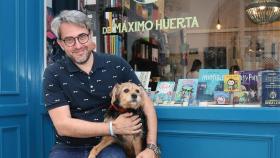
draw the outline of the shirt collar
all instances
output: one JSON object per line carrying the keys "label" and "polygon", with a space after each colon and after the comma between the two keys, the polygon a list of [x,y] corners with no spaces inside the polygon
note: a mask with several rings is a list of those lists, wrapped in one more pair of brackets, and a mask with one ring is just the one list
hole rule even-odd
{"label": "shirt collar", "polygon": [[[105,61],[106,63],[105,56],[100,53],[93,52],[94,59],[93,68],[92,66],[92,71],[97,70],[97,69],[105,67]],[[66,61],[65,63],[67,68],[69,72],[76,72],[81,71],[78,66],[74,64],[72,60],[67,55],[66,57]]]}
{"label": "shirt collar", "polygon": [[93,52],[94,58],[93,70],[95,70],[105,67],[106,62],[105,55],[101,53],[99,53]]}

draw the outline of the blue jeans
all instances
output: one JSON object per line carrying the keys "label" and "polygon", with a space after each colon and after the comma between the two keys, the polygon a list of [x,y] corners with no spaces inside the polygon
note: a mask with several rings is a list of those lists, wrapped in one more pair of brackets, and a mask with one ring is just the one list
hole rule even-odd
{"label": "blue jeans", "polygon": [[[89,153],[92,148],[93,147],[76,147],[60,144],[56,144],[52,149],[50,153],[49,158],[88,158]],[[97,156],[97,158],[126,158],[126,156],[124,150],[119,146],[115,144],[113,144],[103,149]]]}

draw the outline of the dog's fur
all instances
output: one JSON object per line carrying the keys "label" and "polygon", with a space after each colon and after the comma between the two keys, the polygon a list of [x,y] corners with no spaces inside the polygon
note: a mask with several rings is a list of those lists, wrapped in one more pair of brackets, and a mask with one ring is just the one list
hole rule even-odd
{"label": "dog's fur", "polygon": [[107,112],[105,116],[104,122],[108,122],[113,120],[117,118],[121,114],[127,112],[132,112],[135,116],[136,114],[141,117],[142,125],[142,132],[138,134],[130,135],[117,135],[113,137],[111,136],[104,136],[99,144],[96,145],[90,152],[88,158],[95,158],[100,152],[103,149],[111,144],[116,143],[122,146],[126,153],[127,158],[134,158],[144,149],[146,140],[146,120],[142,109],[143,105],[142,98],[144,92],[143,88],[135,84],[130,82],[115,85],[112,91],[112,96],[111,105]]}

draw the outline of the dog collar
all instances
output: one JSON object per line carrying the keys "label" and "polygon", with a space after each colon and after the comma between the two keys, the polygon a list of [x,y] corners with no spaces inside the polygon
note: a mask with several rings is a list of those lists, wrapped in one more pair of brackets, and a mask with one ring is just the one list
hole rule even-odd
{"label": "dog collar", "polygon": [[110,109],[116,110],[117,111],[121,113],[123,113],[127,112],[127,110],[121,107],[114,104],[111,104],[109,108]]}

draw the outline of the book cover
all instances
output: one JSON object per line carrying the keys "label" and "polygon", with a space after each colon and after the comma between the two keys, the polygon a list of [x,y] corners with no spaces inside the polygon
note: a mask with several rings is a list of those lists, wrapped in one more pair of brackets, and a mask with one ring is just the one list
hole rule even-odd
{"label": "book cover", "polygon": [[135,73],[142,85],[143,85],[144,89],[146,89],[147,91],[149,83],[151,74],[151,71],[135,71]]}
{"label": "book cover", "polygon": [[259,72],[257,71],[240,71],[241,81],[241,91],[244,91],[245,94],[243,95],[247,95],[246,104],[259,104],[260,102],[260,95],[258,89],[259,76],[258,75]]}
{"label": "book cover", "polygon": [[[205,95],[204,94],[206,93],[207,83],[205,82],[198,81],[197,92],[197,98],[196,99],[200,101],[205,100],[205,97],[207,99]],[[204,99],[201,98],[203,95]],[[210,97],[211,99],[211,96]]]}
{"label": "book cover", "polygon": [[234,92],[233,95],[233,104],[248,104],[249,102],[249,92],[247,91],[241,91],[237,92]]}
{"label": "book cover", "polygon": [[196,97],[197,89],[198,79],[179,79],[177,85],[175,95],[175,101],[181,103],[185,103],[185,105],[190,105],[194,101]]}
{"label": "book cover", "polygon": [[214,99],[216,103],[216,104],[221,105],[226,105],[230,104],[230,93],[223,91],[215,91],[214,94]]}
{"label": "book cover", "polygon": [[171,102],[173,99],[173,93],[175,86],[175,82],[173,81],[159,81],[157,84],[156,91],[154,97],[154,102],[159,104],[167,102]]}
{"label": "book cover", "polygon": [[224,76],[230,73],[228,69],[200,69],[199,74],[198,84],[197,93],[197,100],[201,102],[201,101],[205,102],[204,101],[210,102],[214,101],[214,91],[224,91]]}
{"label": "book cover", "polygon": [[236,74],[237,75],[230,74],[229,75],[225,75],[224,78],[224,91],[227,92],[236,92],[240,91],[241,85],[241,76]]}
{"label": "book cover", "polygon": [[262,106],[269,107],[279,107],[280,105],[280,72],[262,72]]}

